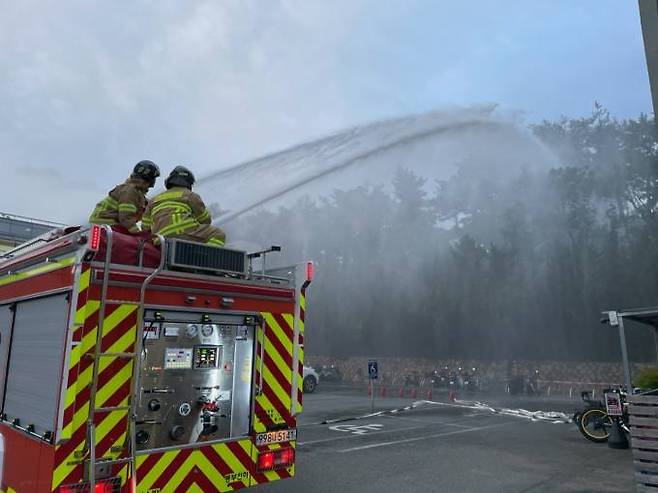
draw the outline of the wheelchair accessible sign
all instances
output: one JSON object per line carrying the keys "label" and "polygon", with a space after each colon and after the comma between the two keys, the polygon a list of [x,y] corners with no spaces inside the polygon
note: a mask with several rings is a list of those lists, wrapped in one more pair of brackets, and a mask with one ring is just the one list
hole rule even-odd
{"label": "wheelchair accessible sign", "polygon": [[378,378],[378,364],[376,360],[372,359],[368,361],[368,374],[370,379],[373,380]]}

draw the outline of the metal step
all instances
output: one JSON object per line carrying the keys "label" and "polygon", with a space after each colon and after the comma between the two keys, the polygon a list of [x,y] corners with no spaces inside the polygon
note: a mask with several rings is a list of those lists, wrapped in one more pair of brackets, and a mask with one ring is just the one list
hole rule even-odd
{"label": "metal step", "polygon": [[94,412],[97,413],[102,413],[118,411],[127,411],[131,410],[131,406],[114,406],[110,407],[106,407],[94,408]]}
{"label": "metal step", "polygon": [[[134,358],[136,355],[136,353],[125,353],[120,352],[116,353],[99,353],[98,358],[105,357],[126,358],[126,359],[130,358]],[[96,358],[96,354],[87,354],[84,356],[91,358]]]}

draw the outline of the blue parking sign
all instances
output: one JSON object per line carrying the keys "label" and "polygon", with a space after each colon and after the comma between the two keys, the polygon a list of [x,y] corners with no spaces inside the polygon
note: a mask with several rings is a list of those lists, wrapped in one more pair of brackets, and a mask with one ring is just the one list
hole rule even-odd
{"label": "blue parking sign", "polygon": [[377,379],[378,377],[378,364],[376,360],[369,360],[368,363],[368,374],[370,379]]}

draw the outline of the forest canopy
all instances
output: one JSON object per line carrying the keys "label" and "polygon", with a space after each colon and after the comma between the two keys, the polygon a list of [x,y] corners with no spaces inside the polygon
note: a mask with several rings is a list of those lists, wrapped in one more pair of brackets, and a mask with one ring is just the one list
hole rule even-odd
{"label": "forest canopy", "polygon": [[[618,360],[619,346],[616,332],[599,321],[602,310],[658,304],[658,143],[653,119],[643,115],[631,120],[616,120],[598,103],[590,117],[543,122],[530,127],[535,136],[559,158],[560,167],[538,171],[536,167],[520,170],[515,178],[502,180],[481,172],[481,164],[464,159],[449,179],[431,182],[415,172],[413,163],[401,162],[389,186],[354,185],[328,191],[326,196],[313,199],[306,197],[274,211],[264,209],[240,218],[233,230],[264,245],[279,244],[285,246],[281,263],[312,259],[317,263],[317,277],[309,293],[306,350],[311,354],[340,356],[363,355],[470,358],[489,360],[504,358]],[[654,358],[654,342],[648,331],[638,327],[631,336],[631,353],[637,357]]]}

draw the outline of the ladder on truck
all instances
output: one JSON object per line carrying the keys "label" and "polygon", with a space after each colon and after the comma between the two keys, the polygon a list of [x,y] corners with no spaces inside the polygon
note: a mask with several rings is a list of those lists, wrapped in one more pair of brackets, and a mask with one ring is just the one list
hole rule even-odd
{"label": "ladder on truck", "polygon": [[[99,308],[99,315],[94,354],[89,356],[94,359],[93,366],[93,373],[90,388],[89,411],[87,421],[86,443],[83,451],[89,457],[83,461],[87,464],[87,475],[90,486],[90,491],[95,491],[97,471],[115,465],[128,463],[130,468],[129,472],[132,485],[131,491],[137,491],[136,476],[136,424],[139,387],[139,371],[140,358],[143,348],[143,321],[146,289],[152,281],[164,268],[167,251],[167,243],[161,235],[157,235],[161,248],[161,254],[159,266],[145,279],[140,288],[140,297],[137,308],[137,322],[136,339],[133,352],[121,353],[102,352],[103,331],[111,262],[113,231],[109,225],[101,225],[106,234],[106,249],[103,270]],[[128,398],[129,402],[127,406],[96,407],[96,396],[98,389],[101,359],[108,358],[123,358],[132,360],[132,391]],[[122,450],[128,449],[127,457],[114,458],[96,457],[95,416],[99,413],[106,413],[120,411],[129,412],[126,440]],[[110,304],[119,302],[110,300]],[[120,304],[129,304],[122,300]]]}

